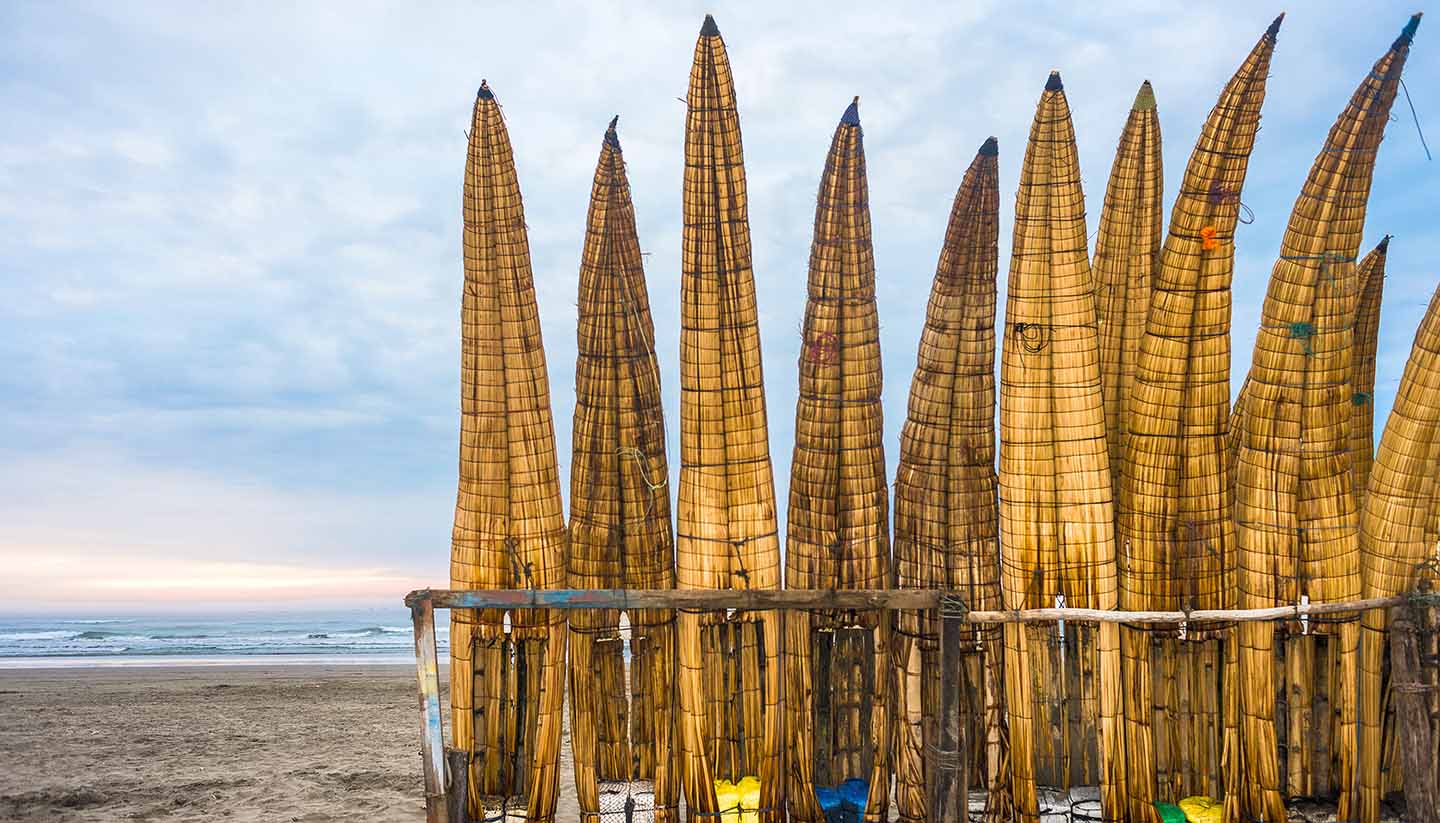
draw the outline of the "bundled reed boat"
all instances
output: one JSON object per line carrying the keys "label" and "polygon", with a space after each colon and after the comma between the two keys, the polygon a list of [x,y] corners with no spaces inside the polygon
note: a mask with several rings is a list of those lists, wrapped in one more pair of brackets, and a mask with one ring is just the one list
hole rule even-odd
{"label": "bundled reed boat", "polygon": [[[451,557],[451,586],[458,589],[565,588],[567,533],[561,499],[545,358],[534,291],[526,228],[511,146],[500,107],[489,87],[482,82],[474,106],[465,173],[463,247],[465,275],[462,306],[461,423],[459,478]],[[566,635],[564,614],[543,610],[456,609],[452,612],[450,680],[454,746],[470,755],[468,804],[473,819],[522,816],[533,823],[553,821],[557,794]]]}
{"label": "bundled reed boat", "polygon": [[[801,353],[786,544],[786,587],[796,589],[886,589],[891,581],[888,498],[883,441],[882,370],[863,136],[856,97],[844,113],[833,135],[817,198]],[[890,787],[890,614],[872,612],[796,612],[786,620],[788,806],[791,822],[821,823],[847,801],[869,821],[887,821]],[[856,798],[843,796],[847,784]]]}
{"label": "bundled reed boat", "polygon": [[[1000,605],[1000,566],[995,464],[995,335],[998,258],[998,146],[993,136],[982,144],[956,192],[930,295],[911,385],[895,484],[894,556],[897,587],[943,589],[963,592],[968,608],[995,609]],[[936,750],[940,677],[963,676],[974,786],[985,787],[987,820],[1010,819],[1008,758],[1004,709],[1004,659],[999,626],[968,625],[962,639],[967,653],[962,673],[939,671],[939,623],[929,614],[904,612],[897,616],[894,666],[900,678],[894,702],[895,745],[893,757],[898,811],[902,821],[928,820],[927,787],[933,784],[931,751]]]}
{"label": "bundled reed boat", "polygon": [[1354,323],[1351,375],[1352,406],[1350,426],[1350,451],[1353,493],[1357,496],[1357,508],[1363,512],[1363,499],[1367,489],[1374,458],[1374,393],[1380,317],[1387,254],[1390,236],[1386,235],[1358,264],[1359,293]]}
{"label": "bundled reed boat", "polygon": [[[674,589],[675,574],[663,411],[653,327],[635,219],[616,123],[612,121],[604,136],[593,184],[579,282],[576,386],[571,473],[569,583],[571,589]],[[617,610],[576,611],[569,617],[571,724],[577,798],[586,821],[646,819],[667,823],[677,822],[680,783],[674,741],[675,642],[673,616],[665,610],[637,609],[623,615]]]}
{"label": "bundled reed boat", "polygon": [[[999,479],[1003,601],[1008,609],[1056,606],[1117,608],[1114,521],[1099,359],[1099,341],[1078,160],[1068,104],[1058,72],[1051,74],[1036,110],[1020,178],[1007,297],[1001,373]],[[1042,777],[1063,786],[1098,778],[1101,808],[1091,814],[1113,821],[1125,815],[1118,627],[1041,627],[1005,624],[1006,684],[1014,804],[1019,821],[1037,823],[1042,812],[1036,792],[1038,762],[1043,754],[1051,767]],[[1063,716],[1079,705],[1080,727],[1056,740],[1040,733],[1047,720],[1066,730],[1064,719],[1037,717],[1036,682],[1069,694],[1057,709]],[[1092,761],[1099,764],[1098,776],[1084,771]]]}
{"label": "bundled reed boat", "polygon": [[[1242,608],[1355,600],[1361,592],[1359,525],[1349,451],[1353,396],[1351,376],[1355,313],[1360,292],[1356,264],[1375,159],[1418,21],[1418,14],[1367,74],[1330,131],[1296,202],[1268,288],[1245,396],[1244,424],[1236,455],[1236,525]],[[1240,676],[1244,720],[1245,814],[1274,823],[1285,820],[1281,795],[1305,796],[1339,790],[1338,819],[1351,819],[1356,761],[1356,671],[1359,628],[1355,617],[1327,621],[1311,619],[1287,626],[1283,646],[1285,666],[1284,782],[1276,729],[1275,625],[1253,622],[1241,627]],[[1315,711],[1316,696],[1328,701],[1328,717]],[[1317,683],[1329,693],[1316,695]]]}
{"label": "bundled reed boat", "polygon": [[[1432,586],[1440,560],[1437,550],[1437,507],[1440,497],[1440,395],[1440,291],[1435,292],[1416,334],[1378,450],[1362,514],[1360,536],[1363,593],[1366,598],[1390,596],[1416,590],[1426,571]],[[1381,748],[1387,614],[1373,609],[1364,613],[1361,649],[1360,772],[1356,818],[1363,823],[1378,823],[1382,795]],[[1428,781],[1430,787],[1440,786],[1440,762],[1432,758],[1413,775],[1407,767],[1406,780]],[[1417,819],[1423,819],[1426,810],[1410,810]]]}
{"label": "bundled reed boat", "polygon": [[[707,15],[697,41],[687,98],[683,217],[681,359],[681,461],[676,540],[678,587],[692,589],[779,589],[781,581],[772,466],[770,459],[741,136],[729,60],[715,20]],[[716,614],[684,611],[678,617],[679,717],[685,799],[690,814],[712,815],[739,803],[760,823],[779,823],[784,817],[781,621],[775,612]]]}
{"label": "bundled reed boat", "polygon": [[[1271,58],[1281,18],[1275,19],[1222,90],[1201,131],[1186,168],[1157,265],[1138,348],[1132,392],[1125,408],[1123,470],[1118,477],[1120,600],[1126,610],[1182,610],[1233,608],[1234,532],[1228,506],[1225,452],[1229,398],[1231,284],[1234,267],[1234,234],[1241,212],[1240,197],[1259,125]],[[1155,800],[1175,802],[1197,793],[1220,797],[1224,715],[1220,702],[1224,654],[1214,626],[1138,625],[1123,629],[1129,820],[1155,820]],[[1155,728],[1156,706],[1164,706],[1164,726]]]}

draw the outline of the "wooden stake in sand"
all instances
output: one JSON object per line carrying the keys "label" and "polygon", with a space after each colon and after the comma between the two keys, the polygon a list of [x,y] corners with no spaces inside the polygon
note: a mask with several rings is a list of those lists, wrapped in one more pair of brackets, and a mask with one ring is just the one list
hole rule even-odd
{"label": "wooden stake in sand", "polygon": [[[1049,606],[1061,595],[1070,606],[1114,609],[1117,603],[1113,509],[1100,378],[1098,327],[1086,243],[1085,212],[1073,129],[1060,75],[1051,73],[1037,108],[1021,172],[1008,288],[1001,374],[1001,442],[999,468],[1003,598],[1008,608]],[[1019,820],[1032,823],[1039,820],[1035,783],[1037,724],[1034,716],[1031,645],[1041,646],[1024,625],[1005,626],[1007,707],[1010,724],[1014,800]],[[1125,814],[1118,627],[1107,623],[1094,631],[1099,644],[1079,643],[1083,666],[1099,665],[1096,739],[1104,815],[1113,821]]]}
{"label": "wooden stake in sand", "polygon": [[[891,581],[888,507],[881,398],[882,372],[863,136],[856,99],[843,113],[832,139],[817,198],[804,322],[788,515],[785,587],[801,589],[885,588]],[[890,701],[893,673],[889,665],[890,618],[887,612],[796,612],[786,625],[788,802],[791,821],[824,822],[814,789],[858,777],[871,785],[864,819],[881,823],[888,819],[890,768]]]}
{"label": "wooden stake in sand", "polygon": [[[1420,564],[1435,559],[1436,541],[1432,525],[1440,489],[1436,482],[1440,475],[1440,291],[1435,293],[1415,337],[1376,456],[1361,521],[1360,552],[1365,596],[1386,596],[1414,589]],[[1356,817],[1362,823],[1377,823],[1380,815],[1381,779],[1382,668],[1386,643],[1386,612],[1374,609],[1363,614],[1360,670],[1360,773]]]}
{"label": "wooden stake in sand", "polygon": [[[1236,521],[1242,607],[1259,607],[1307,600],[1322,603],[1354,599],[1360,591],[1358,523],[1349,452],[1352,404],[1351,359],[1359,285],[1355,266],[1376,156],[1418,21],[1418,14],[1366,75],[1331,130],[1297,199],[1267,291],[1247,388],[1244,426],[1236,457]],[[1338,819],[1350,819],[1356,763],[1356,655],[1359,625],[1351,618],[1333,625],[1314,621],[1290,628],[1286,649],[1286,781],[1282,789],[1275,725],[1274,627],[1257,624],[1241,628],[1240,677],[1245,724],[1246,810],[1251,817],[1277,823],[1285,819],[1280,793],[1307,794],[1331,790],[1314,776],[1326,768],[1340,794]],[[1316,635],[1325,634],[1338,681],[1328,697],[1337,722],[1308,723],[1314,699]],[[1322,734],[1331,735],[1330,763],[1316,763],[1309,741]],[[1330,678],[1330,665],[1321,654],[1321,669]]]}
{"label": "wooden stake in sand", "polygon": [[[1231,281],[1234,267],[1234,235],[1241,211],[1240,199],[1260,119],[1271,55],[1280,21],[1276,19],[1220,93],[1192,151],[1171,216],[1152,291],[1125,421],[1125,468],[1119,477],[1120,598],[1123,609],[1217,609],[1233,607],[1233,528],[1228,506],[1224,454],[1229,393]],[[1128,627],[1123,632],[1129,820],[1155,820],[1155,799],[1174,802],[1189,794],[1213,792],[1215,780],[1185,780],[1186,774],[1205,773],[1222,745],[1218,700],[1221,660],[1213,639],[1202,645],[1175,643],[1172,626]],[[1151,660],[1153,627],[1172,634],[1160,647],[1160,695],[1155,693]],[[1160,730],[1152,728],[1156,705],[1165,706],[1169,722]],[[1186,626],[1187,639],[1207,638],[1214,633],[1200,626]],[[1164,763],[1163,785],[1157,784],[1157,763]]]}
{"label": "wooden stake in sand", "polygon": [[[781,581],[772,466],[770,460],[740,126],[728,55],[714,19],[706,16],[696,45],[687,98],[683,213],[681,363],[681,462],[677,525],[677,567],[679,588],[779,589]],[[683,612],[679,617],[679,677],[682,771],[689,813],[712,814],[719,811],[714,781],[756,776],[761,782],[761,823],[778,823],[784,816],[781,619],[778,613],[720,615]]]}
{"label": "wooden stake in sand", "polygon": [[[474,107],[465,174],[463,247],[465,272],[462,313],[461,432],[458,493],[452,543],[451,580],[455,588],[565,588],[567,537],[560,491],[545,358],[533,286],[525,221],[511,147],[500,107],[489,87],[482,82]],[[470,809],[476,819],[502,805],[540,823],[553,820],[557,792],[566,638],[562,613],[527,609],[512,614],[508,631],[504,611],[453,611],[451,635],[451,697],[455,747],[471,752]]]}
{"label": "wooden stake in sand", "polygon": [[[572,589],[673,589],[675,577],[663,411],[653,327],[630,191],[614,120],[603,140],[592,190],[579,283],[576,386],[571,473],[569,578]],[[629,631],[622,634],[618,610],[579,611],[569,615],[572,736],[577,794],[582,813],[600,813],[599,782],[651,781],[656,821],[672,823],[678,819],[679,777],[672,740],[674,721],[674,619],[668,611],[640,609],[627,611]],[[626,678],[626,634],[629,638],[629,683]]]}

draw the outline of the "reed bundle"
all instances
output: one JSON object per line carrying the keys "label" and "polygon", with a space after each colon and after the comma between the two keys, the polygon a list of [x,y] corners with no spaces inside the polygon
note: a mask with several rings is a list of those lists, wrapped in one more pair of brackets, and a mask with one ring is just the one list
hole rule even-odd
{"label": "reed bundle", "polygon": [[[981,146],[957,190],[931,290],[911,386],[895,484],[895,568],[898,588],[935,588],[962,591],[971,609],[994,609],[1000,606],[999,559],[995,462],[995,334],[998,257],[998,145],[992,137]],[[895,667],[901,679],[895,702],[895,764],[897,805],[902,820],[927,820],[926,790],[930,779],[926,754],[937,746],[934,723],[939,699],[939,628],[934,618],[922,612],[903,612],[897,616]],[[978,704],[968,706],[969,733],[991,819],[1004,820],[1009,816],[1003,688],[1004,666],[999,627],[968,626],[962,639],[968,654],[963,675],[968,684],[980,683]]]}
{"label": "reed bundle", "polygon": [[[576,384],[571,473],[569,587],[579,589],[667,589],[675,586],[674,559],[662,399],[651,314],[631,195],[614,120],[605,133],[593,183],[579,277]],[[679,781],[672,743],[674,716],[674,620],[668,611],[641,609],[628,612],[632,675],[626,683],[625,642],[619,610],[576,611],[569,616],[571,728],[577,795],[582,814],[593,820],[600,812],[599,781],[653,781],[655,820],[670,823],[678,818]]]}
{"label": "reed bundle", "polygon": [[[498,102],[483,81],[475,102],[469,138],[464,193],[460,475],[452,540],[451,581],[455,588],[565,588],[567,539],[550,407],[548,378],[534,291],[525,221],[510,142]],[[508,631],[503,610],[454,610],[451,633],[451,701],[455,747],[471,753],[470,805],[475,815],[496,798],[517,799],[531,822],[553,820],[557,791],[566,637],[563,614],[545,610],[517,610]]]}
{"label": "reed bundle", "polygon": [[[1025,155],[1017,197],[1001,369],[999,477],[1003,599],[1007,608],[1044,607],[1060,597],[1069,605],[1108,609],[1117,607],[1113,510],[1100,372],[1096,310],[1088,258],[1084,206],[1073,128],[1059,73],[1052,73],[1038,104]],[[1041,645],[1022,625],[1005,626],[1012,783],[1018,817],[1026,823],[1037,821],[1034,696],[1032,646]],[[1077,643],[1082,662],[1096,656],[1099,674],[1097,746],[1104,817],[1115,820],[1125,813],[1118,626],[1100,625],[1096,649]]]}
{"label": "reed bundle", "polygon": [[[680,589],[778,589],[781,581],[772,466],[769,451],[741,134],[731,71],[723,40],[713,19],[707,15],[697,41],[687,97],[683,213],[681,351],[681,461],[677,524],[677,578]],[[755,776],[762,782],[760,822],[777,823],[783,818],[783,719],[779,706],[784,682],[780,662],[781,621],[777,613],[721,615],[682,612],[678,619],[680,734],[686,803],[691,814],[719,812],[714,780]]]}
{"label": "reed bundle", "polygon": [[[1233,529],[1228,506],[1224,455],[1229,394],[1231,284],[1234,267],[1234,234],[1241,213],[1240,200],[1264,102],[1268,71],[1279,23],[1275,20],[1221,91],[1187,164],[1153,282],[1125,418],[1124,469],[1117,478],[1120,602],[1126,610],[1233,608]],[[1129,819],[1138,821],[1156,819],[1154,801],[1218,790],[1212,767],[1222,743],[1217,701],[1221,663],[1215,640],[1200,646],[1173,642],[1174,626],[1157,626],[1168,633],[1158,645],[1158,666],[1152,666],[1152,628],[1128,626],[1123,633]],[[1210,636],[1203,626],[1185,626],[1187,640]],[[1165,726],[1154,728],[1155,706],[1164,707]]]}
{"label": "reed bundle", "polygon": [[[1296,203],[1267,290],[1248,383],[1244,426],[1236,458],[1236,519],[1242,607],[1255,607],[1306,600],[1323,603],[1355,599],[1360,591],[1358,524],[1350,461],[1351,361],[1355,313],[1359,294],[1356,261],[1376,155],[1414,32],[1417,16],[1368,73],[1333,126]],[[1349,819],[1355,766],[1357,623],[1349,618],[1333,626],[1308,624],[1286,642],[1287,696],[1286,791],[1300,796],[1326,790],[1325,769],[1340,791],[1339,819]],[[1277,823],[1283,819],[1275,728],[1274,627],[1256,624],[1241,628],[1240,678],[1254,687],[1243,690],[1247,779],[1245,796],[1251,816]],[[1335,660],[1318,662],[1322,678],[1333,681],[1328,698],[1337,722],[1311,722],[1317,651],[1309,634],[1317,630],[1333,637],[1327,649]],[[1311,740],[1329,734],[1332,763],[1315,763]]]}
{"label": "reed bundle", "polygon": [[[1387,596],[1415,589],[1421,564],[1436,558],[1435,512],[1440,493],[1435,481],[1440,475],[1440,290],[1432,298],[1416,334],[1378,450],[1363,511],[1360,531],[1362,588],[1366,596]],[[1380,816],[1383,671],[1387,623],[1385,611],[1375,610],[1364,613],[1361,648],[1360,775],[1355,817],[1362,823],[1377,823]]]}
{"label": "reed bundle", "polygon": [[[891,582],[888,504],[883,443],[882,372],[865,158],[857,99],[845,111],[833,135],[817,196],[801,356],[786,540],[786,587],[803,589],[881,589]],[[893,677],[889,664],[890,620],[886,612],[796,612],[787,620],[786,655],[789,770],[788,803],[791,820],[820,823],[825,819],[814,793],[815,785],[833,786],[850,777],[866,779],[871,787],[864,819],[881,823],[888,819],[890,762],[889,705]]]}
{"label": "reed bundle", "polygon": [[1352,405],[1350,431],[1350,451],[1353,491],[1357,497],[1357,509],[1363,512],[1363,500],[1367,489],[1374,458],[1374,394],[1379,324],[1389,238],[1388,234],[1358,264],[1359,297],[1355,316],[1351,376]]}

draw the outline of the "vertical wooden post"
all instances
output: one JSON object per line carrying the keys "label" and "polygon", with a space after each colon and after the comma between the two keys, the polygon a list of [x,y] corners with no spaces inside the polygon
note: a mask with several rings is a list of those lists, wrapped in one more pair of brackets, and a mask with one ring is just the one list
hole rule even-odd
{"label": "vertical wooden post", "polygon": [[1427,689],[1421,665],[1416,632],[1417,627],[1410,609],[1399,606],[1392,608],[1389,628],[1391,644],[1391,686],[1395,708],[1397,736],[1400,742],[1404,774],[1405,820],[1409,823],[1440,823],[1440,787],[1436,787],[1432,733],[1426,697]]}
{"label": "vertical wooden post", "polygon": [[439,691],[438,666],[433,604],[429,597],[421,597],[413,602],[411,607],[414,635],[418,686],[423,728],[422,749],[427,818],[427,823],[445,823],[446,809],[444,785],[444,759],[445,754]]}
{"label": "vertical wooden post", "polygon": [[931,823],[968,823],[968,761],[962,710],[962,636],[965,623],[962,605],[945,595],[940,603],[940,678],[939,735],[938,746],[933,758],[934,792],[931,801]]}
{"label": "vertical wooden post", "polygon": [[472,823],[468,811],[468,788],[470,764],[470,752],[452,748],[446,750],[446,764],[448,769],[449,781],[446,787],[447,815],[448,823]]}

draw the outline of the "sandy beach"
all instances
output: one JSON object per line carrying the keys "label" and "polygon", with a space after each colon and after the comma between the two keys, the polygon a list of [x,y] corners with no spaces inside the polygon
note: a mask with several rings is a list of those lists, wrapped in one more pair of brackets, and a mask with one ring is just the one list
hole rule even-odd
{"label": "sandy beach", "polygon": [[[0,821],[237,821],[422,821],[424,817],[417,702],[413,668],[393,665],[282,665],[156,668],[0,670]],[[568,759],[562,764],[559,820],[578,820],[573,798],[573,774]]]}

